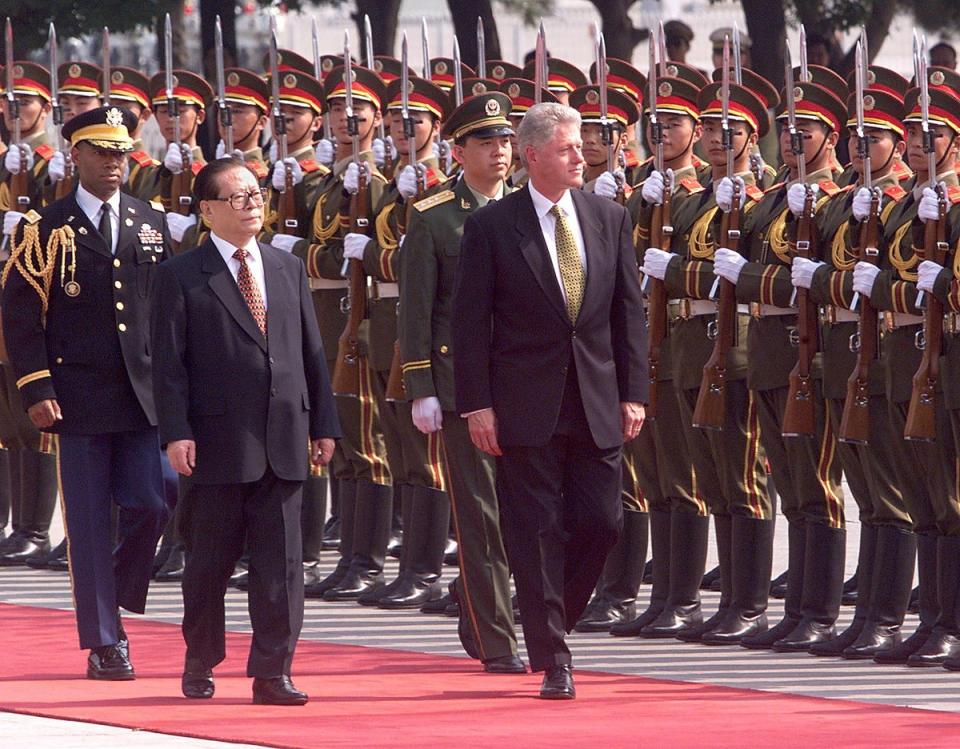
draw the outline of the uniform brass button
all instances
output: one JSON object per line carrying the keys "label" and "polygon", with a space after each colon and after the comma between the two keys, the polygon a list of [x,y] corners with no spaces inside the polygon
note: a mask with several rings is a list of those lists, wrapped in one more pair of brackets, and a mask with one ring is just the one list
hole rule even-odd
{"label": "uniform brass button", "polygon": [[441,354],[447,354],[449,350],[447,345],[441,345],[440,349],[439,349]]}
{"label": "uniform brass button", "polygon": [[122,282],[118,280],[114,282],[114,285],[116,289],[121,289],[122,287]]}
{"label": "uniform brass button", "polygon": [[115,258],[113,262],[114,267],[120,267],[121,263],[119,258]]}
{"label": "uniform brass button", "polygon": [[271,394],[272,396],[276,396],[277,394],[277,390],[276,388],[272,388],[271,390]]}
{"label": "uniform brass button", "polygon": [[120,323],[119,325],[118,323],[118,330],[121,332],[125,332],[127,328],[127,327],[124,323]]}
{"label": "uniform brass button", "polygon": [[117,302],[116,305],[116,309],[122,311],[124,308],[124,304],[121,302]]}
{"label": "uniform brass button", "polygon": [[62,364],[63,362],[63,358],[61,357],[56,357],[56,360],[55,360],[57,364]]}

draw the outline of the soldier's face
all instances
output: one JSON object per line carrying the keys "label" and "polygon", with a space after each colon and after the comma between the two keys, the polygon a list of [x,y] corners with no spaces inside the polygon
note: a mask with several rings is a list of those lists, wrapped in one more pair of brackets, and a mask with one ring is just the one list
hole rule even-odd
{"label": "soldier's face", "polygon": [[71,155],[77,167],[80,183],[93,194],[104,199],[114,194],[122,184],[124,167],[127,156],[124,152],[108,150],[94,146],[86,142],[81,142],[73,147]]}
{"label": "soldier's face", "polygon": [[[19,104],[19,121],[23,136],[35,130],[42,124],[46,116],[51,110],[51,105],[39,96],[22,94],[15,97]],[[15,123],[10,115],[7,98],[3,97],[2,101],[4,122],[7,129],[12,132]]]}
{"label": "soldier's face", "polygon": [[100,101],[97,97],[87,96],[80,96],[72,94],[61,94],[58,100],[63,112],[63,122],[66,124],[77,115],[90,110],[100,107]]}
{"label": "soldier's face", "polygon": [[[258,107],[251,105],[228,103],[231,114],[234,136],[234,146],[243,150],[248,150],[256,146],[260,133],[266,125],[267,118]],[[219,137],[225,141],[225,133],[218,116],[217,125]]]}
{"label": "soldier's face", "polygon": [[[690,116],[668,113],[659,113],[658,117],[663,135],[663,154],[665,160],[670,161],[680,157],[700,139],[702,132],[701,125]],[[652,143],[650,127],[648,119],[647,132],[648,141]]]}
{"label": "soldier's face", "polygon": [[[191,104],[180,103],[180,122],[181,138],[185,141],[191,141],[195,136],[197,126],[205,120],[205,111]],[[168,143],[173,142],[175,137],[175,118],[171,116],[166,103],[157,104],[154,110],[158,125],[163,136]]]}
{"label": "soldier's face", "polygon": [[[723,144],[723,131],[721,120],[716,118],[705,118],[702,123],[703,134],[701,140],[705,148],[709,162],[714,166],[721,166],[726,164],[727,154]],[[757,141],[748,128],[743,122],[730,121],[729,125],[732,135],[733,154],[735,158],[742,154],[750,141]]]}
{"label": "soldier's face", "polygon": [[312,140],[312,136],[322,125],[322,117],[315,114],[314,110],[308,107],[302,107],[286,104],[281,104],[281,112],[286,122],[288,144],[298,144],[308,137]]}
{"label": "soldier's face", "polygon": [[[838,139],[838,135],[818,121],[806,120],[797,120],[796,129],[801,134],[805,163],[809,166],[815,159],[819,161],[832,150]],[[786,166],[796,170],[798,161],[792,150],[790,132],[784,121],[780,121],[778,125],[780,130],[779,135],[779,142],[782,158]]]}
{"label": "soldier's face", "polygon": [[[587,123],[581,125],[580,132],[583,145],[582,150],[583,158],[590,167],[598,167],[605,164],[607,159],[607,146],[603,144],[603,135],[602,128],[599,124]],[[619,128],[615,126],[612,130],[612,142],[614,154],[618,151],[622,142],[622,136]]]}
{"label": "soldier's face", "polygon": [[[896,138],[891,131],[877,128],[865,128],[865,139],[869,145],[869,153],[872,170],[876,170],[874,176],[880,177],[887,172],[892,164],[895,153],[902,154],[905,147],[903,141]],[[864,168],[863,159],[859,155],[860,141],[854,127],[849,130],[849,150],[852,165],[857,173],[862,175]]]}
{"label": "soldier's face", "polygon": [[[927,156],[923,149],[923,132],[921,123],[909,122],[907,126],[907,152],[908,164],[913,171],[928,173],[928,163]],[[957,141],[953,133],[948,127],[931,123],[929,127],[933,137],[934,151],[938,172],[948,171],[946,164],[951,162],[947,158],[949,151],[953,151],[956,160]]]}
{"label": "soldier's face", "polygon": [[558,126],[554,133],[554,137],[540,148],[527,146],[525,154],[528,170],[538,183],[550,190],[559,190],[582,187],[584,166],[583,147],[579,127],[572,123]]}
{"label": "soldier's face", "polygon": [[[358,130],[361,142],[371,135],[374,127],[378,126],[381,120],[379,111],[369,102],[354,100],[354,113],[357,118]],[[334,136],[341,145],[349,145],[353,140],[348,132],[345,99],[333,99],[330,105],[330,115],[331,129]]]}
{"label": "soldier's face", "polygon": [[[439,131],[440,123],[427,113],[410,111],[414,127],[414,136],[415,148],[417,153],[424,149],[427,145]],[[389,114],[389,131],[395,146],[401,157],[408,155],[409,147],[408,139],[405,134],[402,113],[398,110],[391,110]]]}
{"label": "soldier's face", "polygon": [[453,148],[454,157],[462,166],[467,177],[476,181],[491,182],[505,178],[512,160],[512,152],[509,136],[500,136],[484,138],[467,136],[462,144],[455,144]]}

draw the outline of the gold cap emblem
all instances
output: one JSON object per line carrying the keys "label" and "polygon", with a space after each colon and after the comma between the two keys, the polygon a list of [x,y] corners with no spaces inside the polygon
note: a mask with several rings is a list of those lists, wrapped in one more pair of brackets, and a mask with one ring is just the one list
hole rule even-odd
{"label": "gold cap emblem", "polygon": [[678,67],[675,65],[668,65],[666,68],[667,73],[669,76],[676,77],[679,71]]}
{"label": "gold cap emblem", "polygon": [[24,74],[24,68],[20,65],[14,65],[13,70],[13,76],[16,78],[22,78]]}
{"label": "gold cap emblem", "polygon": [[74,63],[69,66],[68,71],[68,76],[72,78],[78,78],[81,74],[81,68],[78,64]]}
{"label": "gold cap emblem", "polygon": [[112,72],[111,77],[111,82],[115,84],[119,84],[124,82],[124,75],[122,71],[117,70]]}
{"label": "gold cap emblem", "polygon": [[945,76],[943,72],[938,70],[939,71],[933,71],[930,76],[930,83],[936,86],[940,86],[944,84],[945,80]]}
{"label": "gold cap emblem", "polygon": [[876,104],[874,97],[871,95],[865,95],[863,99],[863,104],[864,110],[872,110],[875,108]]}
{"label": "gold cap emblem", "polygon": [[513,99],[520,97],[520,86],[516,83],[512,83],[508,88],[507,94]]}
{"label": "gold cap emblem", "polygon": [[597,91],[590,89],[586,94],[586,99],[587,103],[592,104],[597,104],[599,101],[599,95]]}
{"label": "gold cap emblem", "polygon": [[331,58],[327,58],[322,61],[321,66],[324,71],[328,72],[333,69],[334,63]]}
{"label": "gold cap emblem", "polygon": [[793,93],[795,101],[803,100],[804,94],[803,88],[799,86],[795,86]]}
{"label": "gold cap emblem", "polygon": [[487,92],[487,86],[483,82],[479,81],[474,83],[471,89],[473,95],[476,96]]}
{"label": "gold cap emblem", "polygon": [[506,75],[505,68],[501,65],[497,65],[493,67],[491,72],[492,76],[495,80],[501,80],[505,79]]}
{"label": "gold cap emblem", "polygon": [[435,65],[434,72],[441,75],[447,73],[448,67],[445,61],[438,61]]}
{"label": "gold cap emblem", "polygon": [[115,128],[119,127],[123,125],[123,116],[119,109],[114,107],[108,110],[106,114],[106,124]]}
{"label": "gold cap emblem", "polygon": [[492,117],[500,114],[501,110],[500,103],[495,98],[491,98],[486,101],[485,107],[485,111],[487,115]]}
{"label": "gold cap emblem", "polygon": [[283,84],[285,88],[292,88],[296,87],[297,83],[297,79],[296,75],[289,73],[283,77]]}
{"label": "gold cap emblem", "polygon": [[874,85],[876,82],[876,74],[874,70],[868,69],[867,74],[867,85]]}
{"label": "gold cap emblem", "polygon": [[234,86],[238,86],[240,82],[240,78],[238,73],[234,71],[229,73],[226,80],[227,85]]}
{"label": "gold cap emblem", "polygon": [[658,95],[662,97],[670,97],[673,91],[672,85],[668,82],[664,81],[659,84],[658,91]]}
{"label": "gold cap emblem", "polygon": [[378,73],[382,72],[384,66],[382,60],[375,60],[374,62],[373,69]]}

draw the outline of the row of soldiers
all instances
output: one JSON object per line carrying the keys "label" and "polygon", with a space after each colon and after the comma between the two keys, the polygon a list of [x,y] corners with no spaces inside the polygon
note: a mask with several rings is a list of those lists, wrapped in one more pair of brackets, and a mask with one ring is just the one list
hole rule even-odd
{"label": "row of soldiers", "polygon": [[[803,154],[790,148],[785,94],[746,68],[728,96],[736,178],[726,178],[719,80],[682,63],[663,63],[653,82],[626,61],[606,60],[606,119],[595,65],[588,73],[550,57],[544,89],[536,91],[534,69],[488,60],[486,78],[461,65],[463,103],[456,104],[454,60],[436,57],[419,77],[393,58],[379,56],[345,80],[342,56],[322,56],[319,66],[292,51],[280,50],[277,69],[288,156],[271,160],[259,149],[272,103],[268,76],[241,69],[225,70],[225,99],[232,112],[233,146],[268,191],[265,242],[300,256],[307,267],[331,371],[349,315],[348,265],[364,270],[366,314],[359,332],[360,389],[356,397],[337,398],[344,431],[329,476],[312,476],[305,491],[303,524],[308,597],[458,613],[463,646],[491,672],[517,671],[517,648],[491,459],[474,448],[454,403],[449,318],[461,230],[468,213],[524,184],[524,171],[509,133],[535,101],[561,101],[581,111],[587,189],[627,203],[643,273],[668,289],[669,334],[658,352],[656,417],[624,451],[624,531],[578,629],[702,642],[921,664],[945,662],[956,653],[960,552],[950,355],[957,299],[954,268],[920,264],[922,222],[935,219],[937,196],[923,188],[934,177],[950,206],[946,239],[955,248],[960,84],[952,71],[930,68],[930,119],[938,169],[930,176],[921,141],[919,89],[895,72],[872,66],[865,101],[873,187],[882,193],[879,269],[858,265],[858,225],[869,218],[859,159],[844,169],[835,155],[854,118],[847,80],[811,64],[792,91]],[[206,237],[188,193],[173,184],[203,165],[196,132],[213,106],[214,93],[203,77],[174,70],[180,139],[176,135],[162,73],[150,80],[132,69],[111,70],[109,97],[134,112],[142,125],[154,114],[168,145],[160,163],[139,149],[130,156],[127,191],[164,206],[171,235],[184,251]],[[15,533],[0,545],[0,564],[44,553],[57,488],[50,448],[25,418],[7,366],[0,470],[9,474]],[[18,62],[13,76],[25,149],[7,150],[0,197],[8,234],[27,207],[43,205],[70,174],[66,157],[43,139],[51,100],[50,73],[34,63]],[[913,376],[920,361],[918,290],[939,296],[949,311],[936,440],[928,444],[901,440]],[[869,387],[871,441],[861,446],[837,440],[848,378],[857,357],[848,344],[857,327],[857,297],[869,299],[882,315],[882,355]],[[718,278],[736,285],[739,336],[727,362],[725,428],[715,433],[692,425],[703,368],[712,350]],[[790,373],[798,359],[796,289],[804,289],[820,309],[820,349],[814,366],[815,433],[812,438],[782,436]],[[836,633],[846,542],[841,475],[845,475],[861,519],[857,611],[851,628]],[[774,483],[790,527],[786,617],[771,628],[766,621],[775,512]],[[62,65],[58,95],[66,118],[98,102],[107,85],[92,64],[79,62]],[[720,562],[721,608],[705,619],[697,590],[704,572],[711,514]],[[324,580],[316,574],[329,492],[339,525],[340,562]],[[652,108],[662,128],[663,169],[641,159],[637,125],[647,128]],[[815,238],[810,261],[795,257],[797,226],[809,193],[815,193]],[[904,641],[900,634],[918,558],[921,628]],[[445,597],[439,583],[450,528],[458,546],[460,575]],[[743,217],[738,251],[723,246],[719,222],[737,200]],[[757,158],[756,143],[776,126],[783,165],[775,171]],[[403,528],[400,575],[387,585],[383,561],[397,525]],[[651,246],[651,215],[670,198],[670,242]],[[638,616],[635,603],[650,539],[653,585],[649,607]],[[617,169],[610,171],[603,126],[612,119]],[[11,194],[12,175],[29,174],[27,196]],[[362,189],[365,215],[349,214]]]}

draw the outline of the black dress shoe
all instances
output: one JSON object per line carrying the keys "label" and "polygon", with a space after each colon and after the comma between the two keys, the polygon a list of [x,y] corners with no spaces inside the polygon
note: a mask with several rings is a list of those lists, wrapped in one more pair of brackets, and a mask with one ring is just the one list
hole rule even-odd
{"label": "black dress shoe", "polygon": [[278,677],[268,678],[255,678],[253,684],[253,704],[266,705],[278,705],[297,706],[306,704],[308,700],[307,694],[295,688],[288,675]]}
{"label": "black dress shoe", "polygon": [[185,564],[185,550],[182,544],[176,544],[170,551],[163,565],[154,576],[154,580],[158,582],[176,582],[182,580]]}
{"label": "black dress shoe", "polygon": [[881,652],[895,647],[901,643],[901,634],[899,625],[867,625],[855,642],[844,649],[841,654],[842,658],[849,660],[865,660],[872,659]]}
{"label": "black dress shoe", "polygon": [[677,634],[676,639],[685,642],[699,642],[702,636],[717,626],[723,619],[728,607],[720,609],[708,619],[704,621],[699,625],[685,630]]}
{"label": "black dress shoe", "polygon": [[215,685],[212,670],[205,667],[199,659],[186,658],[181,684],[182,692],[185,697],[192,699],[209,699],[214,695]]}
{"label": "black dress shoe", "polygon": [[322,596],[325,601],[337,601],[356,600],[361,594],[368,593],[372,594],[378,590],[382,590],[385,586],[382,573],[373,573],[369,572],[359,573],[350,571],[346,574],[340,583],[326,591]]}
{"label": "black dress shoe", "polygon": [[664,607],[658,603],[650,606],[641,614],[636,619],[618,624],[612,625],[609,632],[612,636],[621,637],[637,637],[644,628],[659,617]]}
{"label": "black dress shoe", "polygon": [[443,564],[447,566],[459,566],[458,547],[457,542],[452,538],[448,540],[444,553]]}
{"label": "black dress shoe", "polygon": [[67,555],[67,542],[64,538],[58,545],[45,554],[32,556],[26,559],[26,565],[34,569],[45,569],[68,570]]}
{"label": "black dress shoe", "polygon": [[434,580],[425,580],[414,577],[409,578],[393,590],[380,597],[377,603],[378,607],[384,609],[418,609],[427,601],[438,599],[442,596],[442,589],[440,583]]}
{"label": "black dress shoe", "polygon": [[346,574],[347,566],[338,566],[323,579],[305,586],[304,595],[307,598],[318,598],[322,599],[327,591],[335,587],[342,581]]}
{"label": "black dress shoe", "polygon": [[517,655],[508,655],[500,657],[487,659],[483,661],[483,668],[485,673],[502,674],[521,674],[526,673],[526,667],[523,661]]}
{"label": "black dress shoe", "polygon": [[609,631],[613,625],[631,621],[635,618],[636,613],[634,601],[627,602],[603,599],[598,599],[581,616],[574,628],[576,632],[602,632]]}
{"label": "black dress shoe", "polygon": [[332,517],[327,520],[326,525],[324,529],[321,547],[324,550],[335,550],[339,548],[341,541],[341,526],[339,517]]}
{"label": "black dress shoe", "polygon": [[50,550],[49,540],[45,537],[32,537],[24,533],[16,532],[4,540],[2,553],[0,553],[0,566],[14,566],[25,565],[30,558],[45,558]]}
{"label": "black dress shoe", "polygon": [[435,600],[426,602],[420,607],[421,613],[428,614],[445,614],[447,608],[451,603],[449,595],[445,595]]}
{"label": "black dress shoe", "polygon": [[381,598],[394,594],[398,589],[410,587],[412,581],[417,579],[415,575],[404,571],[400,572],[399,576],[384,586],[371,588],[358,596],[357,603],[363,606],[377,606]]}
{"label": "black dress shoe", "polygon": [[783,599],[786,597],[788,572],[784,571],[781,575],[770,582],[770,598]]}
{"label": "black dress shoe", "polygon": [[916,630],[896,647],[882,651],[874,656],[875,662],[888,665],[899,664],[906,664],[909,657],[921,649],[925,643],[933,634],[933,626],[921,624]]}
{"label": "black dress shoe", "polygon": [[715,626],[715,627],[701,635],[700,642],[706,645],[735,645],[742,641],[744,637],[755,635],[764,632],[769,628],[766,613],[752,614],[746,614],[731,607]]}
{"label": "black dress shoe", "polygon": [[783,653],[796,652],[808,652],[812,646],[831,640],[837,636],[834,624],[826,624],[810,620],[802,620],[793,632],[773,643],[771,649],[775,652]]}
{"label": "black dress shoe", "polygon": [[690,606],[665,608],[658,617],[640,632],[640,637],[649,639],[668,638],[674,638],[683,631],[696,626],[702,622],[701,606],[697,605]]}
{"label": "black dress shoe", "polygon": [[93,648],[88,655],[87,678],[97,680],[123,681],[136,679],[133,667],[121,648],[117,644]]}
{"label": "black dress shoe", "polygon": [[763,632],[744,637],[740,642],[741,647],[754,650],[765,649],[772,649],[773,643],[790,634],[799,624],[801,620],[797,617],[785,616],[779,623]]}
{"label": "black dress shoe", "polygon": [[553,666],[546,669],[539,695],[541,699],[563,700],[574,699],[576,695],[571,666],[567,665]]}
{"label": "black dress shoe", "polygon": [[942,629],[937,628],[918,650],[907,658],[907,665],[913,667],[940,666],[946,661],[960,654],[960,638]]}

